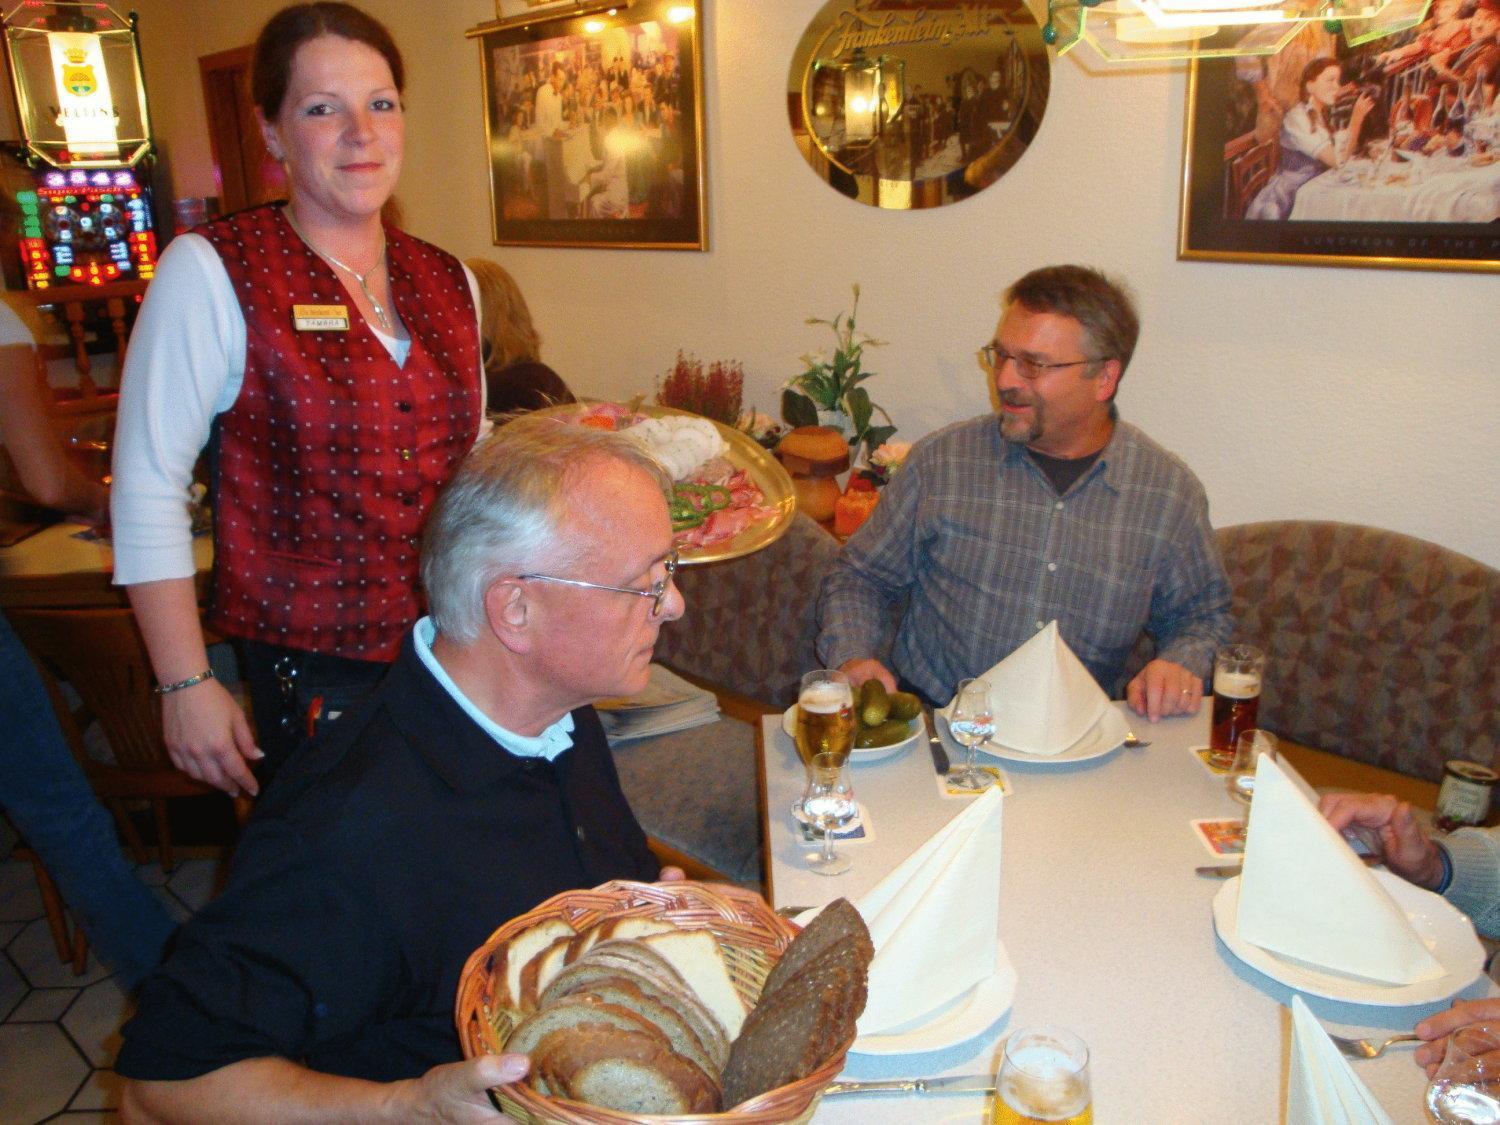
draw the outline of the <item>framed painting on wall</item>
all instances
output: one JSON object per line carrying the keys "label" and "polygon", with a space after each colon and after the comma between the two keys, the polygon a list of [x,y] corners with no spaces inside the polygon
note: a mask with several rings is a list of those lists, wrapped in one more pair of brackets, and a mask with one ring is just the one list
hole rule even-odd
{"label": "framed painting on wall", "polygon": [[480,39],[494,244],[512,245],[704,250],[706,245],[700,0],[635,0],[591,11],[574,6],[506,19],[471,30],[468,36]]}
{"label": "framed painting on wall", "polygon": [[1280,53],[1267,57],[1195,61],[1189,77],[1178,251],[1181,258],[1270,263],[1500,272],[1500,66],[1500,10],[1488,1],[1476,7],[1465,0],[1434,0],[1429,16],[1410,30],[1352,46],[1317,23],[1309,25]]}

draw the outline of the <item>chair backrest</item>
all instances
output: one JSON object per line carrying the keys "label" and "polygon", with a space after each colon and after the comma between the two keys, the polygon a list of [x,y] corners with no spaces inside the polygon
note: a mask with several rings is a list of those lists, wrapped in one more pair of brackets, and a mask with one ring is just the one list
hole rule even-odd
{"label": "chair backrest", "polygon": [[656,658],[677,670],[778,708],[795,702],[802,673],[820,666],[813,647],[816,634],[815,606],[821,582],[839,549],[837,541],[808,517],[798,512],[779,541],[753,554],[733,560],[684,568],[677,579],[686,603],[685,617],[664,627],[656,645]]}
{"label": "chair backrest", "polygon": [[1500,571],[1442,547],[1395,532],[1335,522],[1275,521],[1220,528],[1217,534],[1231,582],[1238,636],[1269,653],[1259,717],[1260,724],[1298,742],[1428,780],[1440,779],[1445,759],[1460,758],[1490,763],[1500,745]]}
{"label": "chair backrest", "polygon": [[46,676],[55,681],[66,681],[75,689],[84,706],[100,724],[119,767],[126,770],[156,770],[173,768],[163,743],[160,701],[152,690],[154,680],[145,647],[132,611],[127,608],[75,609],[35,609],[16,607],[5,610],[17,633]]}

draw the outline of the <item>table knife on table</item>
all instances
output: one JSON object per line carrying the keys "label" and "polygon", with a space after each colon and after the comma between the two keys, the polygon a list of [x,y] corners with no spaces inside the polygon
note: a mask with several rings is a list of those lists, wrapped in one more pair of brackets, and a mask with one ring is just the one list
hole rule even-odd
{"label": "table knife on table", "polygon": [[969,1093],[994,1093],[994,1075],[988,1074],[969,1075],[923,1078],[904,1078],[881,1080],[834,1082],[824,1090],[825,1095],[881,1093],[899,1093],[904,1092],[926,1094]]}
{"label": "table knife on table", "polygon": [[927,734],[929,748],[936,772],[940,776],[946,777],[950,770],[950,761],[937,730],[935,717],[930,709],[923,709],[923,719]]}

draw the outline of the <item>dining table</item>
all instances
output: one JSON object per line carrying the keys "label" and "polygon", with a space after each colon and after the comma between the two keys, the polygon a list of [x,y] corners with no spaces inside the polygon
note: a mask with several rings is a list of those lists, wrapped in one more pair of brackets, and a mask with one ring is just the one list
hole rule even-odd
{"label": "dining table", "polygon": [[[1216,936],[1211,903],[1226,883],[1194,873],[1196,867],[1229,862],[1213,858],[1190,822],[1243,817],[1244,809],[1192,750],[1208,743],[1208,711],[1151,723],[1117,703],[1135,734],[1150,746],[1114,749],[1083,761],[1006,761],[981,753],[980,763],[1002,766],[1010,791],[1003,797],[1000,885],[974,887],[974,896],[999,895],[999,936],[1015,972],[1014,997],[993,999],[967,1037],[900,1054],[849,1053],[841,1081],[995,1073],[1004,1037],[1017,1028],[1053,1024],[1078,1034],[1089,1047],[1095,1123],[1243,1123],[1281,1121],[1287,1091],[1293,989],[1244,963]],[[866,817],[867,839],[837,843],[854,860],[851,871],[831,878],[815,874],[803,862],[811,850],[790,812],[804,785],[805,771],[779,714],[770,716],[759,727],[769,897],[778,909],[818,906],[841,896],[855,902],[966,807],[971,798],[944,795],[926,740],[919,736],[898,754],[850,765],[855,795]],[[813,1117],[819,1123],[987,1122],[992,1093],[827,1094]],[[1407,1043],[1351,1065],[1396,1122],[1424,1121],[1425,1078]],[[1353,1003],[1302,994],[1316,1018],[1334,1034],[1385,1036],[1405,1031],[1450,1001],[1395,1007]],[[939,976],[950,968],[948,952],[939,945],[916,971]],[[1464,999],[1500,994],[1488,978],[1481,975],[1457,995]],[[1313,785],[1328,781],[1327,768],[1306,771]],[[1386,773],[1365,766],[1356,783]],[[1331,759],[1335,756],[1311,752],[1292,761]],[[1413,782],[1429,799],[1436,786]]]}
{"label": "dining table", "polygon": [[[49,526],[0,551],[0,607],[13,605],[52,608],[78,608],[125,605],[125,590],[113,585],[113,554],[110,541],[78,523],[63,521]],[[212,536],[201,533],[192,540],[199,603],[204,602],[213,558]]]}
{"label": "dining table", "polygon": [[1460,156],[1411,154],[1400,163],[1364,158],[1322,173],[1298,188],[1289,220],[1405,222],[1485,224],[1500,219],[1500,152]]}

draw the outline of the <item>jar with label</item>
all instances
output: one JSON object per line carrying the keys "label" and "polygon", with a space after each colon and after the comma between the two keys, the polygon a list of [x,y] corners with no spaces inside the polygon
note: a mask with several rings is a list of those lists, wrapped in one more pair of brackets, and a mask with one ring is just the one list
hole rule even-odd
{"label": "jar with label", "polygon": [[1446,764],[1444,776],[1438,797],[1434,820],[1435,826],[1444,831],[1451,831],[1459,827],[1481,824],[1488,817],[1493,786],[1500,780],[1500,774],[1490,767],[1466,760],[1449,760]]}

